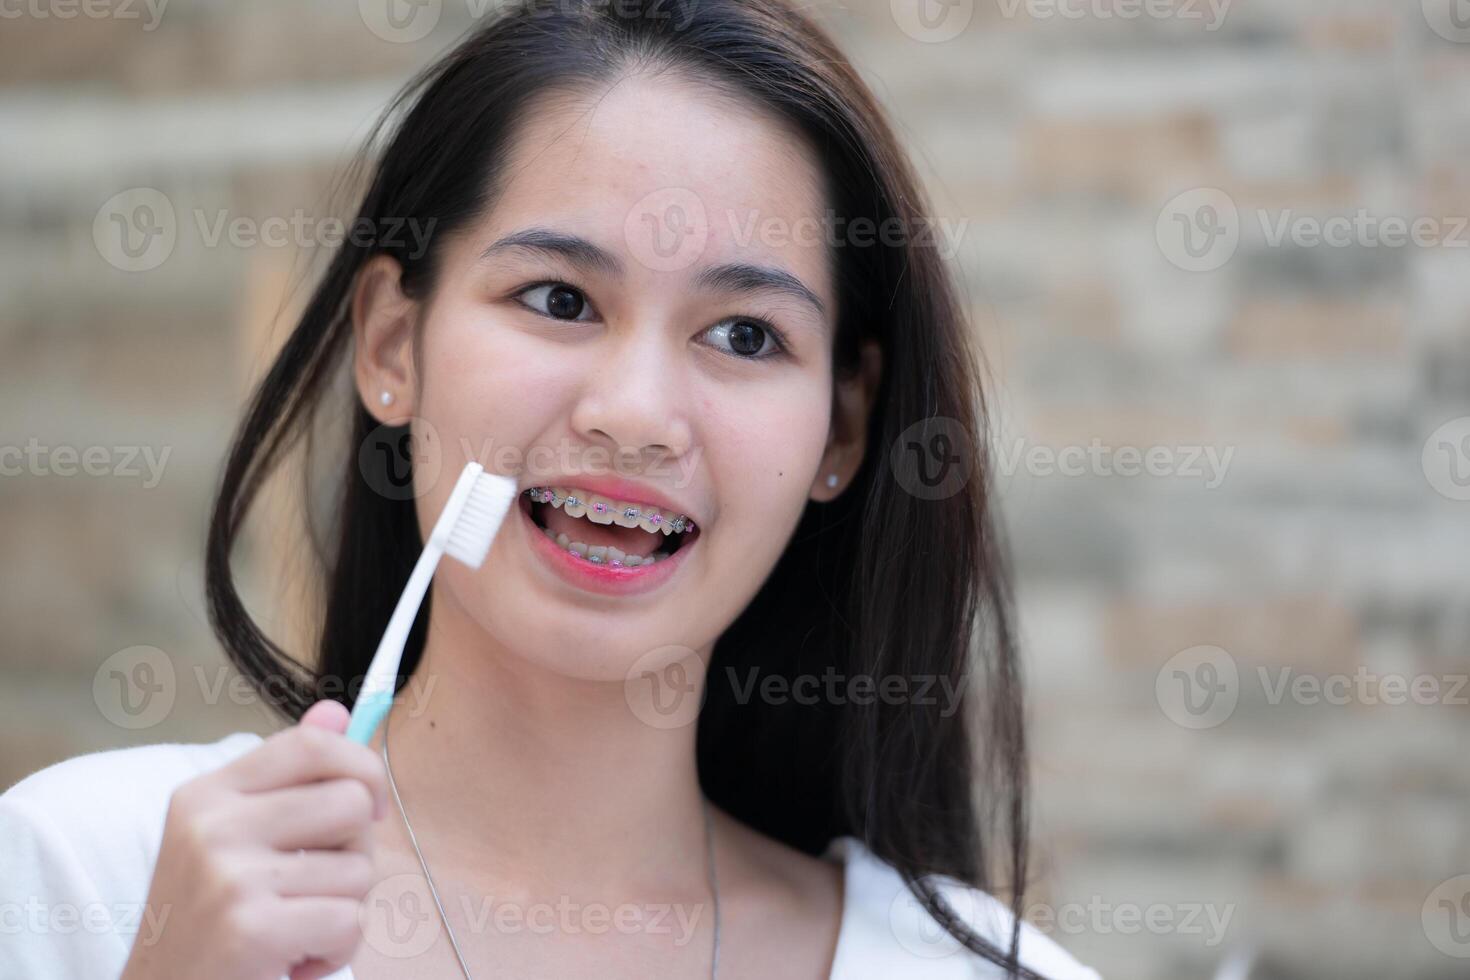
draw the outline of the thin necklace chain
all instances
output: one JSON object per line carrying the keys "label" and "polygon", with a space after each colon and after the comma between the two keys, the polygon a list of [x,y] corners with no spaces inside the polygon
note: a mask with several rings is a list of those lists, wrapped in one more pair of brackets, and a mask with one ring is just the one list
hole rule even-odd
{"label": "thin necklace chain", "polygon": [[[399,794],[389,758],[388,737],[391,710],[384,715],[383,723],[382,753],[391,791],[423,873],[447,936],[466,980],[472,980],[472,976],[449,922],[429,869]],[[713,936],[710,978],[717,980],[720,954],[721,934],[720,895],[716,870],[712,822],[708,801],[701,793],[701,803],[706,841],[708,881],[712,897],[713,915]]]}

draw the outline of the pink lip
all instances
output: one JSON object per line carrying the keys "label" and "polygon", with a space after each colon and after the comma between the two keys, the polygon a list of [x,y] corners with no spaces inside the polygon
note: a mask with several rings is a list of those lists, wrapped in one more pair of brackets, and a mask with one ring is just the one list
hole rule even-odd
{"label": "pink lip", "polygon": [[686,555],[698,542],[687,542],[667,558],[653,564],[634,567],[597,564],[567,551],[546,537],[545,533],[532,519],[527,508],[517,505],[514,509],[520,513],[523,527],[528,537],[531,550],[540,556],[555,574],[575,587],[607,595],[624,596],[644,593],[656,588],[674,574]]}
{"label": "pink lip", "polygon": [[[643,506],[654,506],[666,514],[683,515],[689,520],[697,524],[693,511],[648,486],[613,476],[594,477],[593,475],[539,478],[532,486],[549,487],[557,486],[572,487],[617,501]],[[523,487],[522,492],[529,488]]]}

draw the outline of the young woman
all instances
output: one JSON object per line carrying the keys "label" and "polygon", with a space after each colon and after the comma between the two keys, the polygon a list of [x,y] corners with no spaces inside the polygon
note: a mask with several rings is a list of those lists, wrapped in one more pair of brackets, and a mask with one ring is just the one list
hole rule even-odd
{"label": "young woman", "polygon": [[[1026,874],[1025,753],[1008,584],[988,490],[979,367],[950,275],[936,252],[919,187],[874,99],[827,36],[781,0],[533,0],[500,13],[412,83],[388,112],[353,234],[340,250],[250,404],[228,459],[208,541],[207,591],[214,625],[230,658],[294,725],[266,739],[242,732],[211,744],[146,746],[71,759],[27,778],[0,798],[5,893],[116,912],[99,930],[28,929],[0,944],[0,974],[31,977],[402,978],[469,976],[812,978],[1096,977],[1020,918]],[[307,435],[331,424],[336,378],[351,380],[348,434],[337,453],[319,649],[310,668],[273,645],[242,605],[229,555],[260,484]],[[478,571],[445,560],[403,658],[401,694],[368,748],[341,737],[348,708],[428,528],[467,459],[515,477],[521,493]]]}

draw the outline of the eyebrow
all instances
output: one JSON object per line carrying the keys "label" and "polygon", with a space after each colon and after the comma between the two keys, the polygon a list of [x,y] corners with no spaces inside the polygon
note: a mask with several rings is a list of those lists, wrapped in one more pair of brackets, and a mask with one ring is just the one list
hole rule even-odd
{"label": "eyebrow", "polygon": [[[505,236],[481,252],[482,260],[502,250],[521,249],[564,258],[577,266],[617,278],[623,275],[623,263],[610,252],[582,237],[543,228],[530,228]],[[745,263],[729,263],[701,268],[694,277],[695,286],[712,291],[744,293],[767,291],[781,292],[806,302],[825,316],[826,308],[821,299],[795,275],[776,267]]]}

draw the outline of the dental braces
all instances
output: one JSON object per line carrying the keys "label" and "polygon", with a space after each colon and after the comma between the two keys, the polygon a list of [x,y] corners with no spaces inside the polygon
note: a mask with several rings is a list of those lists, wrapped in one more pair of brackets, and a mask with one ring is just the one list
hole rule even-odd
{"label": "dental braces", "polygon": [[[575,506],[585,502],[570,494],[564,497],[558,496],[552,488],[531,488],[528,493],[534,501],[560,506],[564,504]],[[684,515],[680,515],[668,524],[673,532],[680,533],[694,530],[694,522]],[[641,515],[640,509],[635,506],[630,506],[623,511],[623,517],[637,521]],[[589,504],[592,510],[599,514],[607,513],[609,509],[606,503],[600,501]],[[647,517],[651,524],[660,525],[663,521],[662,513],[654,512]]]}

